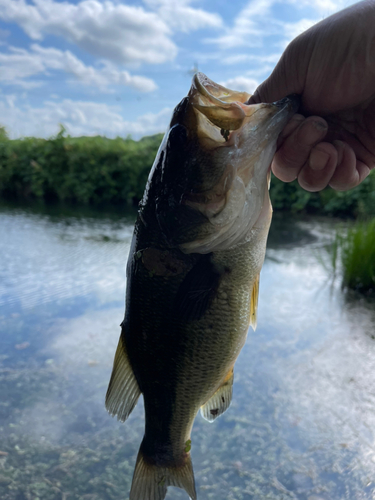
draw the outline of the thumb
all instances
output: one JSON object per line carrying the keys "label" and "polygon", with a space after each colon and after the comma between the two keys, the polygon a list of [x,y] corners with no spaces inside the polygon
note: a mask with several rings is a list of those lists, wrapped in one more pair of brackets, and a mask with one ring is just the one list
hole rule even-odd
{"label": "thumb", "polygon": [[269,77],[262,83],[258,87],[248,101],[248,104],[268,103],[277,101],[292,93],[297,93],[294,89],[293,81],[289,82],[286,77],[286,74],[283,68],[283,57],[277,65]]}
{"label": "thumb", "polygon": [[300,66],[297,61],[299,60],[298,53],[292,41],[285,51],[271,74],[264,82],[260,84],[248,101],[248,104],[256,104],[262,102],[268,103],[277,101],[291,94],[302,94],[303,90],[303,76],[305,68]]}
{"label": "thumb", "polygon": [[[279,99],[273,97],[274,95],[278,95],[277,87],[273,82],[272,74],[271,76],[258,86],[253,95],[248,100],[247,104],[253,104],[273,102]],[[285,97],[286,93],[285,95],[279,98]]]}

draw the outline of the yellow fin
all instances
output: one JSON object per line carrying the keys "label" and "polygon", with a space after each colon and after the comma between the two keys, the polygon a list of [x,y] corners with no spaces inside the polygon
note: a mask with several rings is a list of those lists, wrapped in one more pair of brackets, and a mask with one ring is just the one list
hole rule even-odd
{"label": "yellow fin", "polygon": [[207,421],[212,422],[219,416],[227,410],[231,403],[232,398],[233,378],[233,367],[228,373],[221,385],[211,398],[201,407],[201,414]]}
{"label": "yellow fin", "polygon": [[142,446],[139,451],[136,464],[130,493],[129,500],[163,500],[166,495],[168,486],[174,486],[186,490],[191,500],[196,500],[196,494],[194,476],[190,454],[185,454],[185,465],[171,467],[159,466],[147,463],[142,452]]}
{"label": "yellow fin", "polygon": [[259,284],[259,279],[260,275],[258,274],[255,279],[253,286],[251,297],[250,316],[250,325],[253,329],[254,331],[256,330],[257,322],[257,310],[258,306]]}
{"label": "yellow fin", "polygon": [[117,415],[117,419],[121,421],[125,421],[133,410],[141,393],[129,361],[124,341],[121,334],[115,356],[112,373],[106,396],[105,405],[109,413],[113,416]]}

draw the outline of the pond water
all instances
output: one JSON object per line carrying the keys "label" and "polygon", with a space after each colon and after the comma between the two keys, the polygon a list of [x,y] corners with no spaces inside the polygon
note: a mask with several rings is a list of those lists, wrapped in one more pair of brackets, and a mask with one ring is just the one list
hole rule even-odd
{"label": "pond water", "polygon": [[[126,424],[122,424],[111,418],[104,409],[104,399],[124,312],[125,268],[135,214],[87,212],[65,212],[58,209],[37,209],[1,206],[0,214],[0,499],[5,500],[119,500],[128,498],[135,460],[144,430],[143,404],[141,399]],[[237,500],[310,500],[375,499],[375,300],[343,292],[338,281],[332,282],[324,264],[325,246],[330,239],[335,221],[319,219],[300,219],[275,215],[270,236],[266,259],[261,275],[257,332],[251,330],[236,365],[233,401],[229,410],[212,425],[197,415],[192,434],[192,452],[198,499]],[[169,487],[167,499],[187,499],[187,495],[179,489]]]}

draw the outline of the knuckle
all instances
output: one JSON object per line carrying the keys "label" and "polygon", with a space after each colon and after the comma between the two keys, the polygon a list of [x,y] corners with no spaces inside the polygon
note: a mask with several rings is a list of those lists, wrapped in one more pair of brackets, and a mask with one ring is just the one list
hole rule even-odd
{"label": "knuckle", "polygon": [[306,190],[312,192],[320,191],[326,187],[329,183],[332,176],[332,170],[328,169],[320,171],[315,171],[307,166],[302,169],[298,177],[298,181],[301,187]]}
{"label": "knuckle", "polygon": [[299,169],[303,166],[307,159],[309,155],[309,150],[302,153],[293,148],[291,148],[288,144],[284,143],[282,147],[278,151],[275,156],[277,163],[280,167],[291,169]]}

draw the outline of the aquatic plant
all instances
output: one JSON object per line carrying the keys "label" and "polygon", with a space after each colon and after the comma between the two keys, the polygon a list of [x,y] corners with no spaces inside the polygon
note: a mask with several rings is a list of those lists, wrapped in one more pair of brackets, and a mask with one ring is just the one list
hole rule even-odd
{"label": "aquatic plant", "polygon": [[338,267],[341,269],[343,286],[363,292],[375,292],[375,218],[366,222],[357,222],[346,230],[338,229],[334,239],[329,249],[330,253],[330,263],[334,276],[337,275]]}

